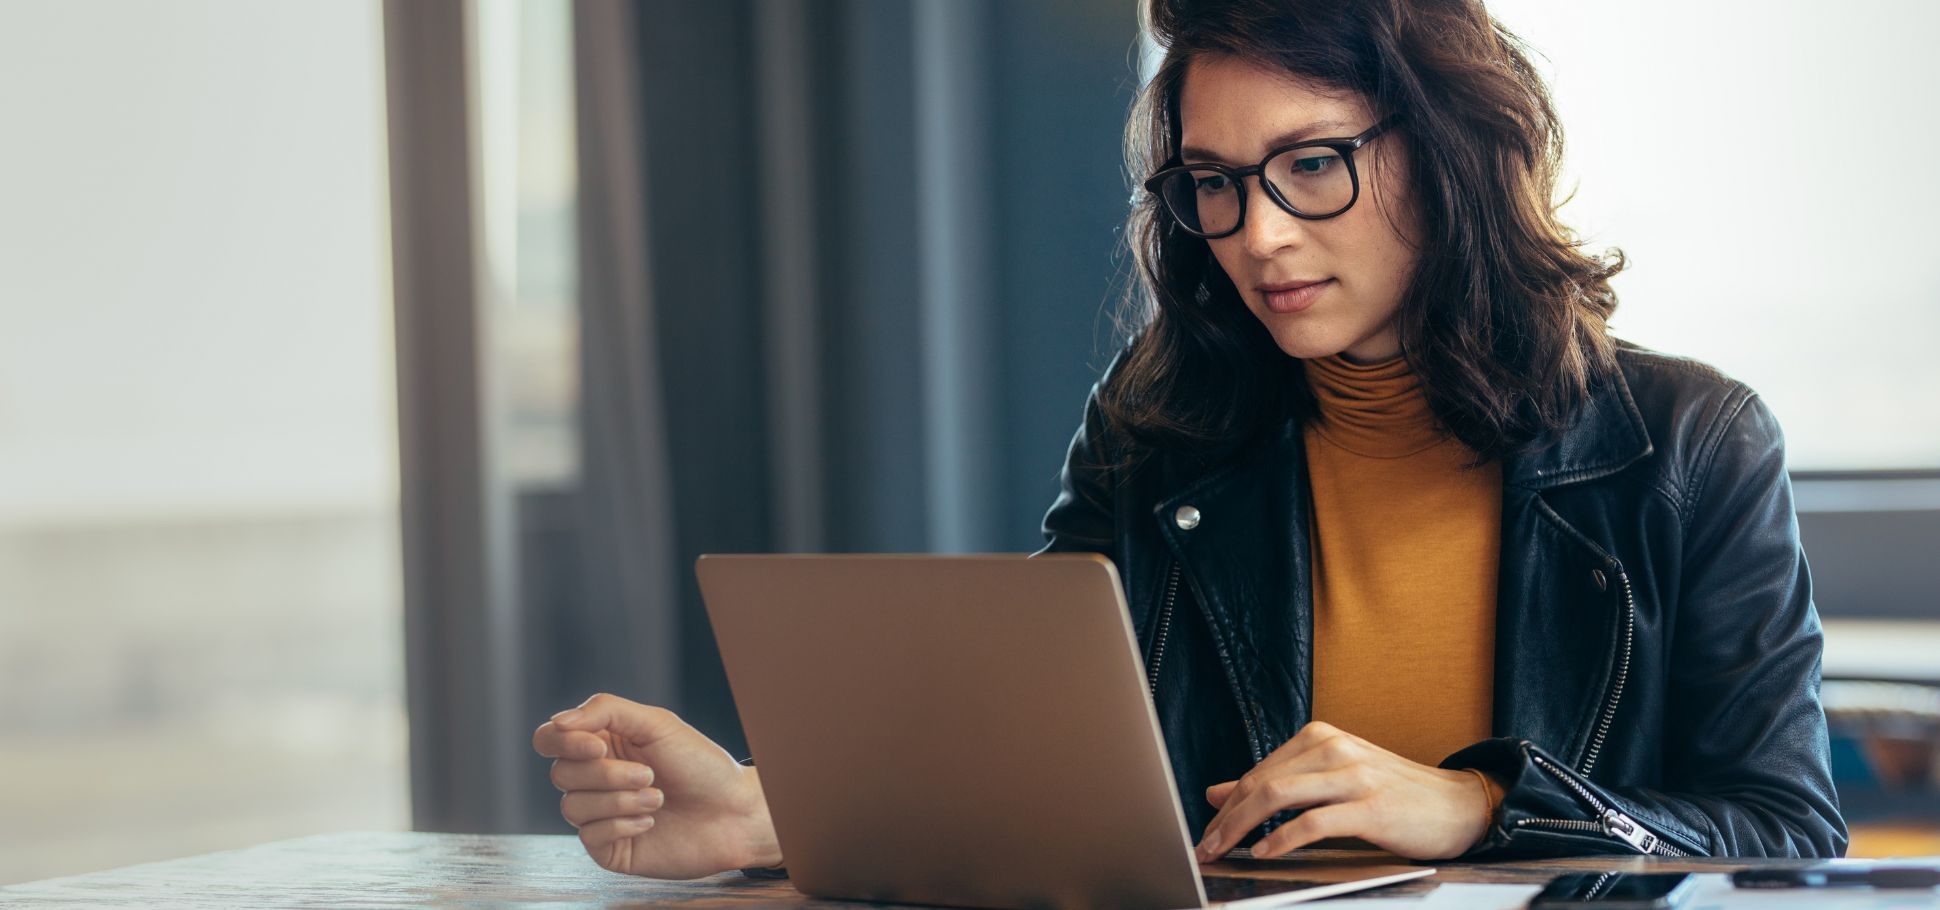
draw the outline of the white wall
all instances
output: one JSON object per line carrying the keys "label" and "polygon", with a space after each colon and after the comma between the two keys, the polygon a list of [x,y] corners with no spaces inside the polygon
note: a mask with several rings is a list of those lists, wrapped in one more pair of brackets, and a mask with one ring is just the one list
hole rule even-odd
{"label": "white wall", "polygon": [[1542,53],[1568,135],[1570,171],[1579,191],[1563,215],[1590,235],[1628,252],[1633,266],[1615,281],[1622,301],[1615,328],[1633,341],[1705,359],[1753,385],[1776,410],[1786,429],[1794,469],[1940,467],[1940,209],[1940,53],[1940,4],[1921,0],[1770,0],[1761,3],[1679,0],[1489,0],[1490,11]]}

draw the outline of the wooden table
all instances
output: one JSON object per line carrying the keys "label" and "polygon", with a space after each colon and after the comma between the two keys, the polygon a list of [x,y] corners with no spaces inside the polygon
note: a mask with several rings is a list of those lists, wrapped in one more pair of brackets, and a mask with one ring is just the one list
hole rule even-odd
{"label": "wooden table", "polygon": [[[294,839],[247,848],[0,888],[0,907],[140,906],[154,908],[291,907],[563,907],[642,908],[679,903],[696,908],[858,908],[864,904],[806,899],[785,881],[753,881],[734,873],[688,882],[654,881],[610,873],[596,866],[571,835],[468,835],[411,833],[342,833]],[[1538,883],[1564,871],[1652,870],[1720,872],[1775,860],[1683,860],[1607,857],[1483,865],[1439,864],[1440,873],[1423,883],[1398,886],[1426,891],[1441,883]],[[1363,851],[1311,850],[1285,861],[1228,861],[1208,868],[1209,873],[1273,877],[1275,872],[1297,876],[1300,866],[1311,863],[1396,862],[1391,856]]]}

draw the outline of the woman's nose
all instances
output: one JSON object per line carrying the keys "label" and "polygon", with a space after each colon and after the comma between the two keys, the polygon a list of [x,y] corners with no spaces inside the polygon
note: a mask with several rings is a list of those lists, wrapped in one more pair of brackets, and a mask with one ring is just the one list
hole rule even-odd
{"label": "woman's nose", "polygon": [[1270,196],[1259,174],[1242,181],[1242,190],[1250,195],[1246,201],[1244,221],[1240,232],[1246,251],[1256,258],[1265,259],[1286,248],[1298,246],[1304,239],[1305,223],[1287,212]]}

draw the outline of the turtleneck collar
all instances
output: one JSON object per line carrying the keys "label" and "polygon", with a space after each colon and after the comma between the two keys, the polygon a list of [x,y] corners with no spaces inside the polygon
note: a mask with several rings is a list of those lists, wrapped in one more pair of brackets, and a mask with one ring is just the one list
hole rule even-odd
{"label": "turtleneck collar", "polygon": [[1339,355],[1303,360],[1305,376],[1318,404],[1318,415],[1310,426],[1327,441],[1354,454],[1377,458],[1397,458],[1419,453],[1449,438],[1438,427],[1419,380],[1403,355],[1371,364],[1354,364]]}

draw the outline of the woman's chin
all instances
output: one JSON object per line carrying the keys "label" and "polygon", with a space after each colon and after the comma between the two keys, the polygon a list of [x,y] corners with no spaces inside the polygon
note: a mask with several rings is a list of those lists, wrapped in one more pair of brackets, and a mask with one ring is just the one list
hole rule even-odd
{"label": "woman's chin", "polygon": [[1312,331],[1303,327],[1299,329],[1285,326],[1271,326],[1271,333],[1278,348],[1289,357],[1300,359],[1318,359],[1338,354],[1348,346],[1349,342],[1346,338],[1333,338],[1329,333]]}
{"label": "woman's chin", "polygon": [[1259,317],[1279,349],[1289,357],[1305,360],[1323,358],[1345,353],[1382,334],[1381,326],[1343,325],[1338,313],[1317,313],[1313,311],[1284,315],[1267,313],[1255,308],[1254,315]]}

